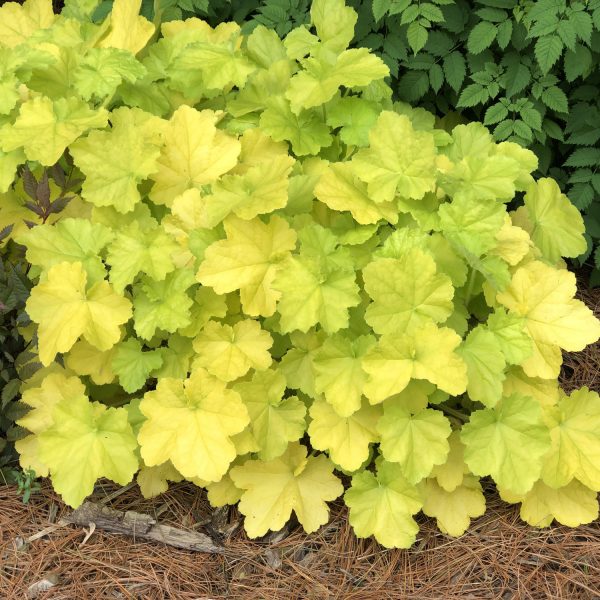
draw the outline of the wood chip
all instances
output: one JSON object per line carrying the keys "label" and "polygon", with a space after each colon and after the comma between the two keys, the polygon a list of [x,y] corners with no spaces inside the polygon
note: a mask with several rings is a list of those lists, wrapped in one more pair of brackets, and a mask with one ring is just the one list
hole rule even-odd
{"label": "wood chip", "polygon": [[96,503],[86,502],[60,521],[85,527],[94,524],[95,528],[112,533],[131,536],[135,539],[151,540],[160,542],[175,547],[198,552],[219,553],[225,552],[223,546],[218,545],[209,537],[199,532],[189,531],[158,523],[154,518],[146,514],[129,511],[118,511]]}
{"label": "wood chip", "polygon": [[56,586],[60,583],[60,579],[57,573],[50,573],[43,579],[34,583],[28,587],[26,595],[27,599],[33,599],[38,598],[42,594],[52,588]]}

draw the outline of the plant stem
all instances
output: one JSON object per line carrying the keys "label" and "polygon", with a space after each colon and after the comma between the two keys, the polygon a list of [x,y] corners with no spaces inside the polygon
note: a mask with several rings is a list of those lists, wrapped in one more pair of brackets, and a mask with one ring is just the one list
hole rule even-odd
{"label": "plant stem", "polygon": [[444,405],[440,405],[441,410],[465,423],[469,420],[469,417],[465,414],[457,410],[450,407]]}
{"label": "plant stem", "polygon": [[467,288],[465,298],[465,305],[468,305],[472,295],[475,282],[476,273],[475,269],[471,269],[469,276]]}

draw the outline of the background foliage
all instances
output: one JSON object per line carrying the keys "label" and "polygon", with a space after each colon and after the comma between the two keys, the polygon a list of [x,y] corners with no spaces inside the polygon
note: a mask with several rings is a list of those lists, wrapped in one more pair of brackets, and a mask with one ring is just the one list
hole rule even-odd
{"label": "background foliage", "polygon": [[[348,0],[359,16],[352,46],[368,46],[384,59],[392,74],[392,86],[397,98],[426,108],[447,119],[456,119],[455,111],[466,120],[480,120],[490,127],[496,139],[515,141],[534,150],[540,160],[538,175],[552,175],[584,215],[589,249],[575,262],[595,265],[590,283],[600,285],[600,250],[596,247],[600,236],[600,59],[600,0],[569,2],[565,0],[431,0]],[[274,29],[284,36],[295,26],[309,22],[309,2],[305,0],[159,0],[144,2],[143,12],[149,18],[166,20],[198,15],[214,24],[235,19],[247,33],[260,23]],[[110,9],[111,0],[100,4],[96,16],[101,19]]]}

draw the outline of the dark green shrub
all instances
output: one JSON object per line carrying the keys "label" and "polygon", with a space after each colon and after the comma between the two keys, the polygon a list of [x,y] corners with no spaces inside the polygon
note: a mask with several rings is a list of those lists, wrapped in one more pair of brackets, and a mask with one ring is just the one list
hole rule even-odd
{"label": "dark green shrub", "polygon": [[[24,309],[31,285],[26,274],[26,264],[20,251],[13,244],[9,244],[0,249],[0,415],[0,471],[6,479],[8,468],[15,463],[16,456],[12,442],[19,437],[19,428],[14,425],[15,420],[23,414],[17,401],[21,384],[18,371],[28,357],[25,349],[27,344],[18,328],[25,325],[27,319]],[[7,238],[10,233],[10,226],[0,233],[0,238]],[[0,483],[4,479],[0,473]]]}
{"label": "dark green shrub", "polygon": [[[588,253],[578,259],[581,264],[589,257],[593,247],[592,239],[600,239],[600,107],[599,102],[600,72],[600,3],[596,0],[577,2],[546,0],[534,2],[512,0],[438,1],[434,4],[374,0],[368,3],[379,20],[370,19],[366,10],[361,11],[365,34],[357,43],[374,46],[382,55],[398,79],[394,86],[399,98],[442,114],[455,109],[468,119],[482,120],[492,131],[497,141],[511,140],[533,149],[539,157],[539,171],[557,179],[572,201],[584,212],[589,239]],[[600,252],[595,253],[593,283],[599,283]]]}

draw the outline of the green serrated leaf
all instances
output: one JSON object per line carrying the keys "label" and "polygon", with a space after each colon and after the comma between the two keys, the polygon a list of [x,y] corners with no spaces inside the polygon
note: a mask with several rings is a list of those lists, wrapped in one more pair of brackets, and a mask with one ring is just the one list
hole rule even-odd
{"label": "green serrated leaf", "polygon": [[498,27],[492,23],[485,21],[480,21],[470,32],[467,43],[468,50],[473,54],[478,54],[490,47],[498,32]]}
{"label": "green serrated leaf", "polygon": [[561,20],[558,26],[557,31],[566,48],[573,50],[575,47],[577,36],[575,26],[571,20]]}
{"label": "green serrated leaf", "polygon": [[484,122],[485,125],[491,125],[499,122],[505,119],[508,115],[507,107],[500,103],[496,103],[488,108],[485,113]]}
{"label": "green serrated leaf", "polygon": [[596,29],[596,30],[600,31],[600,7],[597,7],[592,14],[592,17],[594,25]]}
{"label": "green serrated leaf", "polygon": [[430,3],[421,3],[420,6],[420,13],[422,17],[430,21],[435,23],[444,21],[444,17],[442,12],[440,8]]}
{"label": "green serrated leaf", "polygon": [[546,35],[538,39],[535,45],[535,53],[536,59],[543,73],[547,73],[561,56],[564,46],[563,42],[558,35]]}
{"label": "green serrated leaf", "polygon": [[600,165],[600,148],[581,148],[574,151],[565,162],[565,166],[574,167],[591,167]]}
{"label": "green serrated leaf", "polygon": [[[542,15],[535,22],[529,31],[528,37],[532,38],[534,37],[539,38],[539,37],[555,33],[558,29],[562,21],[558,17],[555,11],[548,11]],[[532,16],[530,12],[530,17]]]}
{"label": "green serrated leaf", "polygon": [[399,92],[402,99],[411,102],[415,102],[425,95],[429,88],[430,84],[427,72],[421,71],[408,71],[400,78],[398,86]]}
{"label": "green serrated leaf", "polygon": [[498,124],[494,130],[494,138],[499,141],[505,140],[513,134],[514,129],[512,120],[505,120]]}
{"label": "green serrated leaf", "polygon": [[593,28],[593,24],[592,17],[585,11],[581,10],[572,12],[569,18],[569,23],[573,28],[578,39],[582,40],[585,44],[590,45]]}
{"label": "green serrated leaf", "polygon": [[573,50],[569,50],[565,53],[564,62],[565,76],[570,83],[579,77],[586,77],[592,66],[593,61],[592,54],[588,48],[578,43]]}
{"label": "green serrated leaf", "polygon": [[509,98],[518,94],[524,90],[531,81],[531,74],[529,68],[524,64],[523,64],[518,56],[513,55],[508,62],[506,71],[503,77],[506,95]]}
{"label": "green serrated leaf", "polygon": [[425,50],[436,57],[444,57],[451,52],[454,45],[452,38],[449,35],[442,31],[432,30],[429,35]]}
{"label": "green serrated leaf", "polygon": [[498,31],[496,39],[499,47],[503,50],[507,47],[511,39],[513,31],[513,22],[510,20],[503,20],[498,26]]}
{"label": "green serrated leaf", "polygon": [[541,98],[545,105],[554,110],[563,113],[567,113],[569,109],[567,96],[561,89],[556,86],[552,86],[542,91]]}
{"label": "green serrated leaf", "polygon": [[564,136],[562,128],[555,122],[551,120],[546,118],[543,122],[543,128],[546,133],[550,137],[559,141],[564,141]]}
{"label": "green serrated leaf", "polygon": [[568,192],[568,196],[575,206],[581,210],[584,210],[588,208],[594,199],[596,195],[594,188],[590,184],[582,183],[578,183],[571,187]]}
{"label": "green serrated leaf", "polygon": [[408,24],[414,22],[418,18],[419,14],[419,8],[417,4],[412,4],[402,12],[401,20],[400,21],[401,25]]}
{"label": "green serrated leaf", "polygon": [[600,271],[600,246],[598,246],[594,252],[594,262],[596,269],[599,269]]}
{"label": "green serrated leaf", "polygon": [[487,21],[500,23],[508,19],[508,13],[504,10],[496,8],[490,7],[485,7],[487,8],[480,9],[474,12],[482,19]]}
{"label": "green serrated leaf", "polygon": [[375,21],[380,21],[383,17],[389,10],[392,4],[392,0],[373,0],[372,7],[372,11]]}
{"label": "green serrated leaf", "polygon": [[477,84],[471,84],[464,89],[461,94],[457,103],[457,107],[471,107],[476,105],[485,103],[489,96],[485,88],[481,84],[475,83]]}
{"label": "green serrated leaf", "polygon": [[443,85],[444,79],[444,73],[442,67],[438,64],[433,64],[429,71],[429,78],[431,87],[433,91],[437,93]]}
{"label": "green serrated leaf", "polygon": [[537,131],[541,130],[542,126],[542,116],[540,112],[534,108],[525,108],[521,110],[520,115],[525,124],[532,129]]}
{"label": "green serrated leaf", "polygon": [[426,28],[418,22],[415,21],[410,24],[407,31],[407,37],[409,45],[416,55],[425,45],[427,41],[428,36],[428,32]]}
{"label": "green serrated leaf", "polygon": [[463,56],[459,51],[455,51],[445,56],[443,63],[443,68],[446,80],[455,92],[459,91],[464,81],[466,73],[466,64]]}
{"label": "green serrated leaf", "polygon": [[520,119],[516,119],[513,123],[513,130],[514,134],[518,136],[527,142],[531,142],[533,137],[533,133],[531,129],[524,121]]}
{"label": "green serrated leaf", "polygon": [[12,379],[5,384],[3,388],[0,396],[1,400],[1,407],[3,408],[12,400],[16,397],[19,391],[22,382],[17,379]]}

